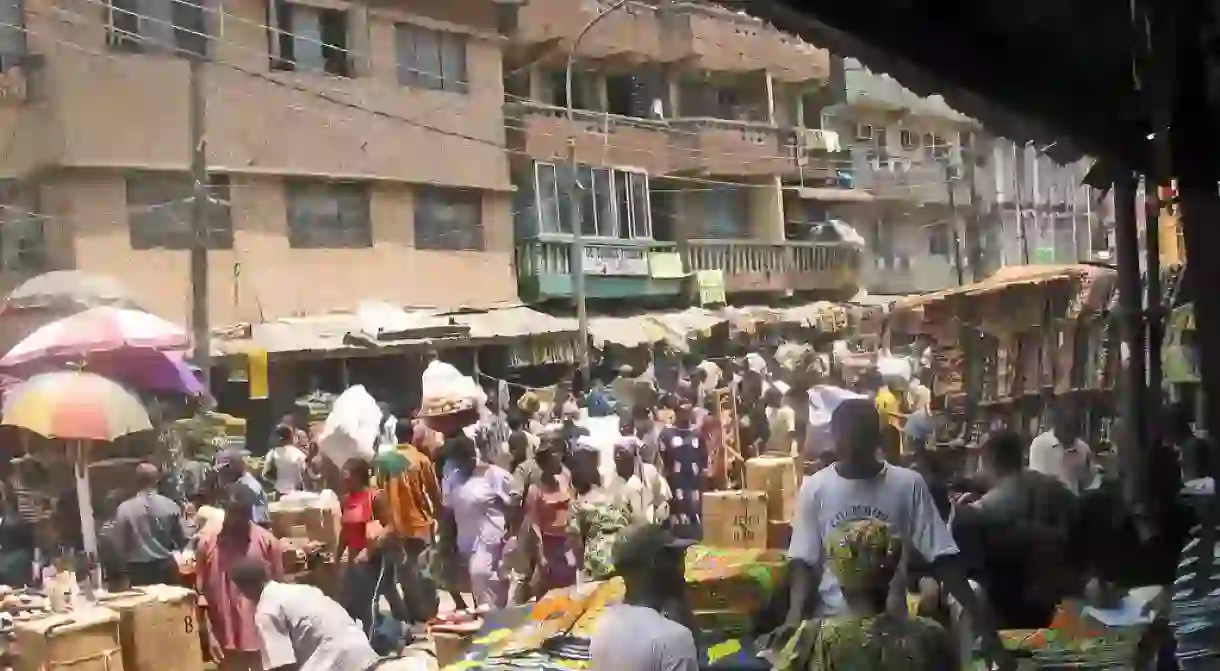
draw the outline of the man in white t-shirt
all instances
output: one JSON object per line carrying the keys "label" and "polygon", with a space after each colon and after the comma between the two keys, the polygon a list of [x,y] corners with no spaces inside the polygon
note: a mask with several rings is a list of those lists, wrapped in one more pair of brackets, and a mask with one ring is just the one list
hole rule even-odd
{"label": "man in white t-shirt", "polygon": [[[902,536],[905,544],[931,562],[944,587],[971,615],[989,653],[1002,663],[1002,668],[1011,668],[1011,661],[1003,651],[989,611],[985,609],[954,561],[959,551],[948,526],[939,515],[924,478],[912,470],[884,462],[877,457],[881,441],[879,415],[871,399],[844,399],[833,412],[831,426],[836,452],[836,463],[804,479],[799,493],[789,550],[791,595],[788,625],[794,625],[811,616],[827,617],[843,614],[845,605],[837,580],[824,567],[824,543],[840,525],[860,519],[876,519],[889,523]],[[893,605],[905,611],[905,567],[893,584]]]}
{"label": "man in white t-shirt", "polygon": [[1054,428],[1039,435],[1030,443],[1029,458],[1029,469],[1055,477],[1063,482],[1075,495],[1091,487],[1096,473],[1093,457],[1089,445],[1079,438],[1079,427],[1074,409],[1062,406],[1056,414]]}
{"label": "man in white t-shirt", "polygon": [[770,456],[780,456],[785,457],[796,456],[797,432],[797,420],[796,413],[783,392],[778,387],[771,387],[765,391],[764,396],[766,404],[766,415],[768,422],[768,438],[766,446],[766,453]]}
{"label": "man in white t-shirt", "polygon": [[263,563],[251,560],[242,560],[233,568],[232,579],[242,594],[256,604],[255,621],[261,641],[262,668],[270,670],[288,667],[301,671],[366,671],[378,663],[379,658],[359,626],[340,605],[312,586],[282,583],[269,580]]}

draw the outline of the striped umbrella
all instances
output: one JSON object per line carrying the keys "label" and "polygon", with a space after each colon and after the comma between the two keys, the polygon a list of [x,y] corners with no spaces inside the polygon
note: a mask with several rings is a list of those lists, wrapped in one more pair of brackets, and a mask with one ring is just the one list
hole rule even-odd
{"label": "striped umbrella", "polygon": [[190,346],[190,338],[184,329],[164,319],[140,310],[102,306],[83,311],[50,323],[36,330],[19,343],[0,360],[0,368],[9,368],[44,359],[79,359],[96,352],[111,352],[135,349],[148,349],[165,351],[184,350]]}
{"label": "striped umbrella", "polygon": [[147,412],[137,397],[116,382],[96,374],[73,371],[59,371],[35,376],[8,391],[3,405],[2,420],[3,425],[21,427],[51,439],[112,441],[122,436],[153,429]]}

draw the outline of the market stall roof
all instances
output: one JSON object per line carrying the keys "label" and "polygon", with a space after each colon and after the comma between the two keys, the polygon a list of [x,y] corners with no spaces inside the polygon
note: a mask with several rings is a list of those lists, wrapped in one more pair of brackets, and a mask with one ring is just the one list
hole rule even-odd
{"label": "market stall roof", "polygon": [[[750,13],[833,52],[856,58],[873,71],[887,73],[920,95],[941,95],[950,107],[984,124],[990,130],[1014,140],[1049,145],[1049,154],[1063,162],[1087,155],[1107,158],[1139,170],[1149,165],[1148,135],[1152,126],[1133,83],[1132,60],[1134,36],[1129,3],[1086,3],[1080,0],[1034,0],[1018,3],[983,0],[949,3],[926,0],[899,2],[840,2],[833,0],[752,0],[748,3],[727,1],[722,4],[747,7]],[[1163,2],[1155,8],[1173,11]]]}
{"label": "market stall roof", "polygon": [[261,350],[273,354],[299,354],[346,355],[379,354],[435,344],[458,343],[483,344],[539,335],[576,334],[576,320],[559,318],[522,306],[508,306],[480,311],[438,312],[431,310],[405,311],[417,328],[407,329],[397,321],[388,330],[369,324],[370,314],[338,313],[281,319],[252,325],[234,338],[213,338],[213,354],[217,356],[235,355],[254,350]]}
{"label": "market stall roof", "polygon": [[589,324],[590,335],[596,345],[607,343],[629,348],[664,342],[677,351],[684,352],[690,350],[686,340],[693,334],[706,332],[717,325],[728,321],[725,315],[700,308],[690,308],[682,311],[648,313],[628,316],[603,316],[591,318]]}
{"label": "market stall roof", "polygon": [[974,296],[983,295],[1017,286],[1045,284],[1053,282],[1078,280],[1105,275],[1114,275],[1116,271],[1106,267],[1083,264],[1028,266],[1011,266],[1002,268],[993,275],[982,281],[931,293],[910,296],[897,300],[891,307],[891,313],[898,313],[915,311],[931,303],[955,297]]}

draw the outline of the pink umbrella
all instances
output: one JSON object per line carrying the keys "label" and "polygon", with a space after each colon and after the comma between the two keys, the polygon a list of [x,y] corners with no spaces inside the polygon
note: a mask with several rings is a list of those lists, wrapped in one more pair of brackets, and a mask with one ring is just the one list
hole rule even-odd
{"label": "pink umbrella", "polygon": [[165,351],[184,350],[190,346],[190,338],[184,329],[166,320],[140,310],[104,306],[89,309],[55,321],[36,330],[19,343],[0,360],[0,368],[10,368],[40,360],[62,360],[81,359],[98,352],[115,352],[125,350],[158,350]]}

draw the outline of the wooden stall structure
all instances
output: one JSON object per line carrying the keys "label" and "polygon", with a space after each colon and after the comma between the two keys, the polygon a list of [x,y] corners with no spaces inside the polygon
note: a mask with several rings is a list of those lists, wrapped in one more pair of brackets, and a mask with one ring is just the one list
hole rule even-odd
{"label": "wooden stall structure", "polygon": [[985,431],[1006,425],[1032,436],[1047,428],[1050,399],[1073,396],[1082,413],[1083,430],[1093,446],[1108,444],[1113,412],[1113,393],[1118,381],[1121,357],[1117,330],[1111,327],[1109,316],[1115,305],[1117,272],[1110,268],[1088,265],[1006,267],[987,280],[940,292],[902,299],[893,305],[887,321],[884,340],[905,333],[931,349],[932,388],[936,407],[946,410],[957,426],[955,437],[975,444]]}

